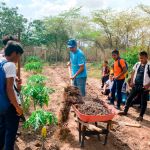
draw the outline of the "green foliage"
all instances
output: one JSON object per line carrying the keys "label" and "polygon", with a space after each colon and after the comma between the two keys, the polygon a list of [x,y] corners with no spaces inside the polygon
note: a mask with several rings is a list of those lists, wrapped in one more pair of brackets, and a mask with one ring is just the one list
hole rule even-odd
{"label": "green foliage", "polygon": [[45,103],[48,107],[49,95],[50,91],[52,94],[52,91],[46,87],[39,85],[34,85],[34,86],[31,84],[32,85],[28,84],[25,87],[24,85],[22,92],[24,96],[24,101],[25,105],[29,106],[30,104],[29,100],[33,100],[35,109],[36,109],[37,104],[38,105],[42,108],[44,105]]}
{"label": "green foliage", "polygon": [[25,68],[26,71],[32,71],[37,73],[41,73],[42,72],[43,64],[40,62],[33,62],[25,64],[24,68]]}
{"label": "green foliage", "polygon": [[28,78],[27,83],[28,84],[33,85],[37,85],[37,84],[42,86],[46,83],[45,82],[47,79],[45,76],[37,74],[38,75],[33,75]]}
{"label": "green foliage", "polygon": [[132,49],[127,49],[127,51],[121,54],[121,57],[125,59],[128,65],[129,72],[131,72],[133,67],[134,66],[137,61],[138,63],[138,49],[136,48],[130,48]]}
{"label": "green foliage", "polygon": [[40,58],[37,56],[30,56],[26,59],[26,63],[37,62],[42,62]]}
{"label": "green foliage", "polygon": [[1,3],[0,1],[0,21],[1,19],[0,24],[0,37],[5,36],[3,35],[8,35],[13,34],[11,35],[16,35],[19,33],[17,32],[23,31],[25,30],[25,26],[27,22],[27,18],[26,20],[22,15],[18,13],[18,8],[16,7],[17,8],[12,8],[8,7],[5,3]]}
{"label": "green foliage", "polygon": [[57,119],[56,119],[55,115],[52,114],[52,113],[41,110],[37,110],[37,111],[32,112],[31,116],[30,116],[26,122],[25,122],[23,127],[26,128],[34,128],[32,129],[36,130],[46,125],[56,124],[57,123]]}

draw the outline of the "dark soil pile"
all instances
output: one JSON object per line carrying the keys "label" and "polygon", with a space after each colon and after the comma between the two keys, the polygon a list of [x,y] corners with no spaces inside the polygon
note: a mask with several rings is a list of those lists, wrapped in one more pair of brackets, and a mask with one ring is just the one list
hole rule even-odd
{"label": "dark soil pile", "polygon": [[110,114],[110,111],[103,105],[101,101],[98,102],[97,100],[94,100],[90,101],[85,101],[85,103],[83,104],[78,105],[77,107],[80,112],[84,114],[91,115],[105,115]]}
{"label": "dark soil pile", "polygon": [[82,98],[80,91],[77,87],[71,86],[67,86],[64,90],[64,100],[72,104],[76,104],[83,103]]}
{"label": "dark soil pile", "polygon": [[69,115],[70,109],[72,104],[78,104],[83,103],[81,93],[80,95],[80,91],[77,87],[71,86],[69,86],[65,88],[64,91],[64,100],[63,102],[60,110],[58,122],[60,126],[61,125],[64,124],[66,122],[67,122]]}

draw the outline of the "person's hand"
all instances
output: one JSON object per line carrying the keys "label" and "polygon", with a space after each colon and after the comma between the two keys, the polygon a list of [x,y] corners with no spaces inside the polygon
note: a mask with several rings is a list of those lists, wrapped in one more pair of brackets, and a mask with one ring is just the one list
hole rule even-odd
{"label": "person's hand", "polygon": [[16,78],[17,86],[18,91],[22,91],[21,90],[22,79],[20,79]]}
{"label": "person's hand", "polygon": [[109,97],[112,97],[112,95],[113,94],[109,93]]}
{"label": "person's hand", "polygon": [[18,83],[17,86],[18,91],[20,92],[21,90],[22,85]]}
{"label": "person's hand", "polygon": [[135,86],[133,85],[135,84],[131,82],[129,85],[131,87]]}
{"label": "person's hand", "polygon": [[16,78],[16,82],[19,84],[22,84],[22,79],[20,79]]}
{"label": "person's hand", "polygon": [[144,88],[146,90],[148,90],[150,87],[150,85],[145,85]]}
{"label": "person's hand", "polygon": [[19,105],[16,109],[17,115],[20,116],[23,114],[23,111],[21,107]]}
{"label": "person's hand", "polygon": [[69,61],[67,64],[68,67],[72,65],[71,64]]}
{"label": "person's hand", "polygon": [[69,78],[72,80],[74,80],[76,76],[73,76]]}

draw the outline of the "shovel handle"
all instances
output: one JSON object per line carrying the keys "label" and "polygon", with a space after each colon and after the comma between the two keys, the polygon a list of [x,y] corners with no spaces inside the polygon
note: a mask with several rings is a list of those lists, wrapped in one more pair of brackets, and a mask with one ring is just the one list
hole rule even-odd
{"label": "shovel handle", "polygon": [[74,80],[70,79],[72,77],[71,72],[71,68],[72,67],[68,66],[69,77],[70,81],[70,84],[73,85],[73,81]]}

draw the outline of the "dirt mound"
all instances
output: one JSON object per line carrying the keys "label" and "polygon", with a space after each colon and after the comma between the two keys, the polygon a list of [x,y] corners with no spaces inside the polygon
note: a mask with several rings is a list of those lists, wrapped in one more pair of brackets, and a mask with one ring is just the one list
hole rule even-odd
{"label": "dirt mound", "polygon": [[69,115],[70,109],[72,104],[76,104],[83,103],[81,93],[80,95],[80,91],[77,87],[71,86],[67,86],[64,90],[64,100],[61,107],[59,115],[58,124],[61,125],[66,122],[67,122]]}
{"label": "dirt mound", "polygon": [[71,103],[72,104],[74,104],[83,103],[82,98],[80,91],[77,87],[73,86],[66,86],[68,87],[64,88],[64,100]]}

